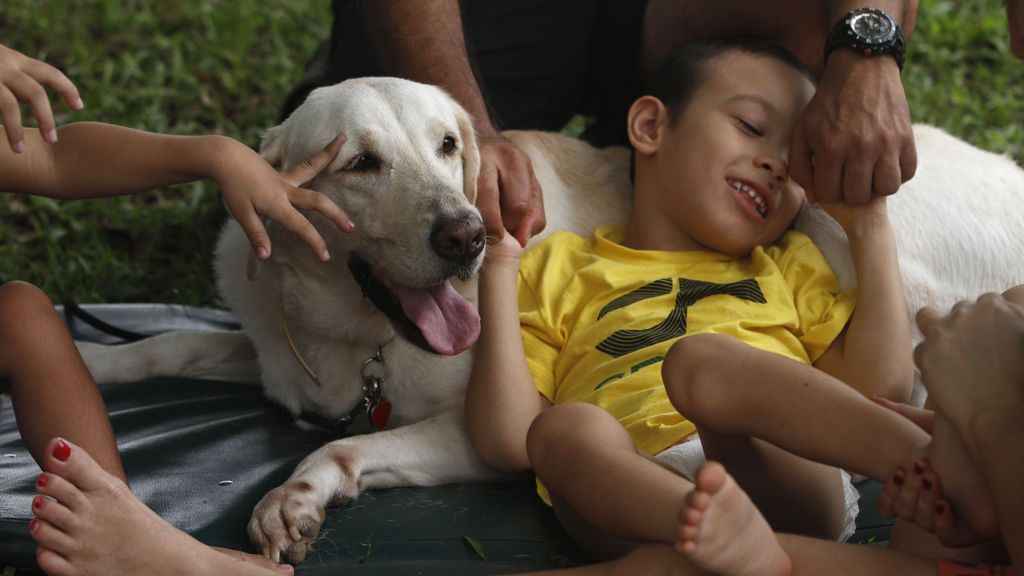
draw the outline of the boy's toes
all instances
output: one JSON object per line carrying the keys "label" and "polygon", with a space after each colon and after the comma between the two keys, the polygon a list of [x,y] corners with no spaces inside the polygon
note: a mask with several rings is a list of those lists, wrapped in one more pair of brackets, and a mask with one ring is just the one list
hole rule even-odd
{"label": "boy's toes", "polygon": [[696,484],[699,489],[712,495],[716,494],[724,485],[727,478],[727,474],[723,465],[717,462],[710,461],[701,466],[697,473]]}
{"label": "boy's toes", "polygon": [[83,491],[88,492],[97,490],[110,485],[111,480],[116,479],[100,467],[86,451],[67,440],[60,438],[53,438],[48,445],[44,457],[44,469],[60,476],[69,481]]}

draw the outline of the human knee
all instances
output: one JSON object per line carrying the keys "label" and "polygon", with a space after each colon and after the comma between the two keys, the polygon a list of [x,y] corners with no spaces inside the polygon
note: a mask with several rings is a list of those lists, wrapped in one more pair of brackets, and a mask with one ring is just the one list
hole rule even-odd
{"label": "human knee", "polygon": [[7,332],[10,328],[24,326],[25,322],[37,321],[44,314],[54,314],[54,308],[48,296],[39,288],[29,283],[21,281],[13,281],[0,286],[0,331]]}
{"label": "human knee", "polygon": [[586,403],[568,403],[553,406],[543,411],[532,423],[527,433],[527,453],[531,464],[535,469],[544,467],[545,462],[557,462],[563,459],[562,454],[574,452],[583,435],[594,429],[605,419],[615,419],[602,408]]}
{"label": "human knee", "polygon": [[697,422],[703,419],[712,418],[721,405],[723,398],[723,380],[727,378],[726,371],[738,341],[728,336],[715,334],[700,334],[680,339],[671,347],[666,356],[662,370],[663,379],[670,399],[677,410],[686,417]]}

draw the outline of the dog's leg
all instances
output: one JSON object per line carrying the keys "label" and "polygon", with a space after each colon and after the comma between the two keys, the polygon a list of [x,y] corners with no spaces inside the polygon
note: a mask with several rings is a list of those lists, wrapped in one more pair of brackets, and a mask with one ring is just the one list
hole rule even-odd
{"label": "dog's leg", "polygon": [[475,454],[465,431],[461,410],[396,429],[342,439],[327,444],[303,460],[288,481],[268,493],[255,508],[248,528],[251,539],[263,553],[278,562],[282,558],[291,563],[300,563],[306,556],[318,536],[326,505],[338,506],[354,499],[364,490],[409,485],[430,485],[498,478],[498,474],[482,463]]}
{"label": "dog's leg", "polygon": [[178,331],[161,334],[129,344],[112,346],[86,342],[76,342],[88,368],[98,383],[116,383],[133,382],[155,377],[181,377],[251,383],[259,383],[259,373],[255,350],[246,336],[239,331],[219,331],[199,332]]}

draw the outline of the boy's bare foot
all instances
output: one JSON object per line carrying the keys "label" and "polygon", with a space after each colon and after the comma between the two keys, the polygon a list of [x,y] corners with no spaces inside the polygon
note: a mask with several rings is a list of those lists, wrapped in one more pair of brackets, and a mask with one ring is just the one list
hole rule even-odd
{"label": "boy's bare foot", "polygon": [[784,576],[791,572],[791,560],[782,548],[768,523],[722,465],[716,462],[708,462],[698,470],[694,490],[688,495],[685,507],[681,510],[676,549],[709,572],[732,576]]}
{"label": "boy's bare foot", "polygon": [[37,541],[37,562],[42,569],[52,576],[76,575],[151,576],[188,574],[197,575],[236,575],[271,576],[294,573],[290,566],[278,566],[262,558],[257,565],[254,555],[232,556],[204,545],[167,523],[135,497],[123,482],[107,473],[81,448],[65,440],[55,439],[48,444],[44,462],[44,471],[37,483],[38,496],[33,500],[34,519],[29,524],[30,535]]}

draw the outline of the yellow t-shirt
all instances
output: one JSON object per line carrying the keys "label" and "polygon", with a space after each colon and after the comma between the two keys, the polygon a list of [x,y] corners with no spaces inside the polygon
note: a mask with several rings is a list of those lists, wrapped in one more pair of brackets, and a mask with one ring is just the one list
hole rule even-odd
{"label": "yellow t-shirt", "polygon": [[810,364],[814,362],[842,331],[854,309],[855,293],[840,292],[837,279],[808,236],[789,231],[774,246],[756,248],[748,258],[735,258],[712,252],[670,252],[634,250],[621,245],[623,227],[602,227],[590,239],[564,232],[556,233],[523,255],[519,276],[519,300],[521,329],[529,368],[538,391],[554,403],[587,402],[604,408],[621,422],[640,451],[654,455],[694,432],[696,427],[677,412],[668,399],[661,379],[661,363],[668,349],[679,337],[699,333],[729,334],[753,346]]}

